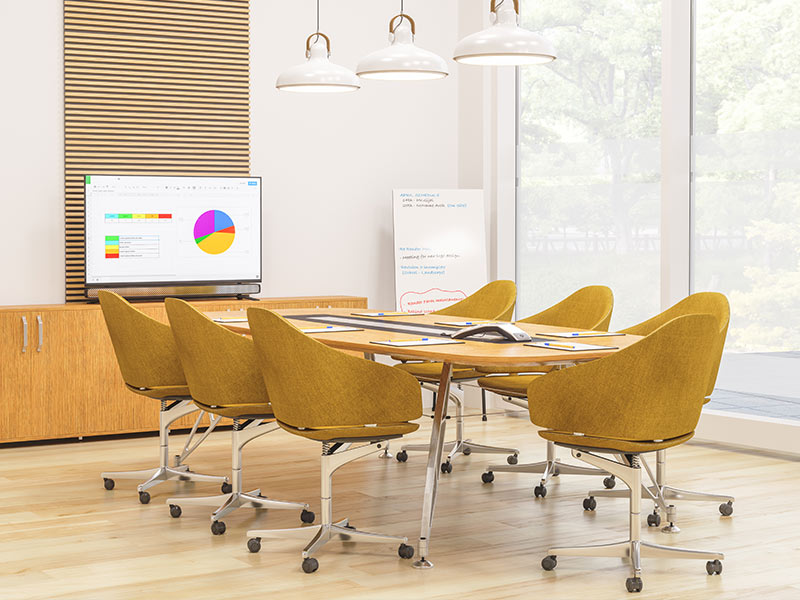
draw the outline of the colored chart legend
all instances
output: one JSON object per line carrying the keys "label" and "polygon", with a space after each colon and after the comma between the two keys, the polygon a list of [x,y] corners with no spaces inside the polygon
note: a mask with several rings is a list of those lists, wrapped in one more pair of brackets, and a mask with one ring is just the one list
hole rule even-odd
{"label": "colored chart legend", "polygon": [[204,252],[210,254],[221,254],[228,250],[234,242],[235,236],[235,226],[230,216],[224,212],[219,210],[209,210],[201,215],[194,224],[194,236],[197,246]]}
{"label": "colored chart legend", "polygon": [[105,259],[119,259],[119,236],[105,236]]}
{"label": "colored chart legend", "polygon": [[122,223],[143,222],[152,223],[158,221],[166,222],[172,219],[172,214],[166,213],[159,214],[153,213],[105,213],[105,222],[110,223]]}
{"label": "colored chart legend", "polygon": [[117,236],[105,236],[105,259],[156,259],[160,257],[160,239],[158,235],[121,235]]}

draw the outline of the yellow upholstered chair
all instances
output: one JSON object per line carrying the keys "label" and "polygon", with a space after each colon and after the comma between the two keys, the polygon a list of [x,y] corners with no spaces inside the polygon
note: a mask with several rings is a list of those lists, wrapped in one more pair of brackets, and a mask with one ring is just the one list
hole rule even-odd
{"label": "yellow upholstered chair", "polygon": [[[613,310],[614,300],[612,290],[606,286],[594,285],[582,288],[554,305],[536,314],[530,316],[518,322],[552,326],[569,327],[579,330],[607,331]],[[489,465],[481,476],[484,483],[492,483],[495,472],[529,473],[542,474],[539,484],[534,489],[534,497],[544,497],[547,493],[547,484],[553,476],[562,474],[601,475],[605,473],[596,469],[562,463],[556,459],[555,444],[547,443],[547,460],[534,463],[518,464],[512,459],[506,464]],[[477,369],[487,374],[477,380],[483,390],[494,392],[515,405],[527,408],[527,388],[533,379],[553,370],[553,368],[545,366],[540,368],[506,374],[489,369]],[[611,487],[615,485],[614,479],[609,477],[605,480],[607,485]]]}
{"label": "yellow upholstered chair", "polygon": [[149,317],[117,294],[102,290],[98,294],[104,317],[123,379],[127,388],[137,394],[160,402],[159,434],[160,444],[160,464],[156,468],[139,471],[107,472],[102,473],[105,489],[112,490],[115,486],[115,479],[147,479],[138,488],[140,503],[147,504],[150,500],[150,494],[147,490],[164,481],[173,480],[212,482],[227,485],[227,477],[204,475],[192,472],[183,462],[214,428],[218,421],[214,419],[201,437],[193,446],[191,443],[199,425],[202,413],[198,417],[182,453],[175,456],[174,466],[170,466],[168,438],[170,425],[182,417],[197,411],[198,407],[193,404],[169,326]]}
{"label": "yellow upholstered chair", "polygon": [[707,560],[706,570],[710,575],[722,572],[722,553],[689,550],[652,544],[641,540],[642,455],[678,445],[690,439],[698,422],[715,356],[719,326],[717,319],[710,314],[695,314],[671,320],[639,342],[605,358],[548,374],[531,382],[528,389],[530,416],[534,424],[545,429],[538,434],[547,440],[571,449],[573,457],[613,474],[627,484],[630,506],[629,539],[620,543],[581,547],[551,548],[541,564],[546,571],[556,567],[558,556],[618,557],[631,560],[633,575],[625,581],[628,591],[637,592],[642,590],[641,558],[690,558]]}
{"label": "yellow upholstered chair", "polygon": [[[658,315],[621,332],[636,335],[648,335],[674,318],[689,314],[711,314],[717,319],[718,328],[713,347],[713,360],[705,389],[705,403],[709,401],[714,389],[720,365],[730,319],[730,310],[727,298],[722,294],[714,292],[701,292],[690,295]],[[669,502],[675,500],[720,502],[719,509],[722,516],[732,516],[734,497],[729,495],[693,492],[666,485],[666,448],[656,452],[656,482],[648,488],[648,493],[660,498],[661,502],[656,502],[653,514],[648,515],[647,522],[650,527],[658,527],[661,523],[660,508],[666,506],[668,523],[661,530],[670,533],[678,532],[679,528],[675,525],[676,507]],[[589,492],[589,501],[593,503],[593,497],[618,497],[626,495],[624,490],[595,490]]]}
{"label": "yellow upholstered chair", "polygon": [[341,466],[366,455],[379,452],[385,442],[416,430],[419,426],[411,421],[422,415],[421,394],[416,379],[400,370],[334,350],[307,336],[279,316],[265,309],[250,308],[248,318],[265,384],[269,392],[274,414],[280,427],[295,435],[321,443],[321,500],[322,522],[317,526],[282,530],[256,530],[248,532],[248,549],[252,552],[260,551],[262,538],[289,537],[315,535],[302,552],[304,572],[317,571],[318,563],[311,555],[334,537],[369,542],[400,541],[399,554],[403,559],[413,557],[413,547],[406,544],[407,538],[362,532],[350,527],[347,519],[332,520],[332,475]]}
{"label": "yellow upholstered chair", "polygon": [[168,298],[165,303],[174,338],[192,397],[197,406],[210,413],[233,419],[231,489],[221,495],[206,497],[175,497],[167,500],[172,518],[179,518],[182,513],[182,505],[219,507],[211,514],[211,531],[216,535],[224,534],[226,527],[223,517],[241,507],[302,510],[301,521],[308,523],[313,522],[314,516],[306,503],[275,501],[262,496],[260,488],[249,492],[243,492],[242,463],[242,448],[253,439],[278,429],[274,419],[269,397],[257,364],[253,342],[250,338],[235,333],[213,322],[189,304],[179,299]]}
{"label": "yellow upholstered chair", "polygon": [[[507,321],[512,318],[516,299],[516,285],[512,280],[498,280],[489,283],[463,300],[431,314],[459,318],[499,321]],[[460,396],[453,389],[450,394],[450,401],[456,405],[456,412],[454,416],[456,435],[454,440],[446,443],[443,449],[449,453],[441,467],[443,473],[452,472],[452,461],[458,454],[483,453],[495,453],[508,454],[515,459],[519,451],[513,448],[498,447],[475,443],[464,437],[463,403]],[[441,362],[413,361],[395,365],[398,369],[403,370],[415,376],[421,384],[435,394],[443,366]],[[460,390],[460,384],[477,379],[481,374],[471,367],[454,365],[451,379]],[[407,461],[409,451],[427,451],[429,446],[421,444],[403,445],[395,457],[401,462]],[[486,420],[486,409],[485,392],[482,392],[482,406],[483,420]]]}

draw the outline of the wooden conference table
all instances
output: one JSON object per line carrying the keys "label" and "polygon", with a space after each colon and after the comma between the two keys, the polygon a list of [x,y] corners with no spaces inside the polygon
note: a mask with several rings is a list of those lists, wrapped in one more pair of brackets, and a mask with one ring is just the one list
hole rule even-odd
{"label": "wooden conference table", "polygon": [[[403,326],[423,325],[439,327],[442,322],[464,320],[460,317],[444,317],[440,315],[389,316],[373,317],[358,317],[353,313],[376,312],[347,309],[324,308],[320,309],[290,309],[274,311],[290,320],[299,328],[322,328],[332,325],[360,327],[359,331],[315,333],[309,335],[331,347],[343,350],[362,352],[368,359],[377,354],[396,356],[414,360],[442,361],[443,367],[438,389],[438,398],[448,399],[453,365],[518,369],[524,369],[545,366],[569,366],[607,356],[638,341],[640,336],[626,335],[592,338],[582,341],[592,345],[614,347],[607,350],[585,351],[578,352],[528,346],[521,343],[493,343],[467,340],[462,344],[396,347],[377,344],[376,341],[405,340],[419,335],[414,331],[402,331]],[[429,547],[442,457],[448,401],[439,401],[435,406],[427,465],[418,553],[419,559],[413,565],[418,568],[430,568],[434,565],[429,560]],[[231,312],[207,312],[208,318],[217,319],[226,327],[240,333],[249,334],[248,322],[236,322],[231,319]],[[521,323],[515,324],[535,338],[549,333],[571,331],[567,328]],[[387,326],[398,330],[386,330]]]}

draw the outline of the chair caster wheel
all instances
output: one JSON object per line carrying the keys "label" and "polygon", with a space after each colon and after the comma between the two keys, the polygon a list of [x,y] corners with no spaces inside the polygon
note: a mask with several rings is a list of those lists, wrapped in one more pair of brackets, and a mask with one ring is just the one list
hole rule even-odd
{"label": "chair caster wheel", "polygon": [[170,514],[172,518],[178,518],[182,515],[182,510],[180,506],[178,505],[171,504],[169,507]]}
{"label": "chair caster wheel", "polygon": [[[719,505],[719,510],[722,516],[731,516],[733,513],[733,505],[731,501]],[[111,488],[106,488],[109,489]]]}
{"label": "chair caster wheel", "polygon": [[552,473],[552,477],[556,477],[560,476],[560,469],[557,467],[555,467]]}
{"label": "chair caster wheel", "polygon": [[[351,536],[348,535],[343,533],[340,533],[340,538],[343,542],[347,542],[351,540]],[[352,525],[348,523],[349,524],[342,526],[347,529],[353,530],[357,529]]]}
{"label": "chair caster wheel", "polygon": [[396,454],[395,457],[397,461],[403,463],[407,461],[408,459],[408,455],[406,451],[402,450]]}
{"label": "chair caster wheel", "polygon": [[447,462],[441,464],[441,472],[444,473],[451,473],[453,469],[452,464],[453,463]]}
{"label": "chair caster wheel", "polygon": [[318,570],[319,564],[317,560],[313,558],[307,558],[303,560],[302,566],[302,570],[306,573],[310,574]]}
{"label": "chair caster wheel", "polygon": [[414,550],[413,546],[403,543],[398,547],[398,554],[401,558],[406,559],[411,559],[414,554]]}
{"label": "chair caster wheel", "polygon": [[109,491],[114,489],[115,485],[115,481],[113,479],[105,478],[103,480],[104,484],[104,488]]}
{"label": "chair caster wheel", "polygon": [[604,478],[603,483],[606,489],[612,489],[615,487],[616,483],[616,479],[614,475]]}
{"label": "chair caster wheel", "polygon": [[151,498],[150,494],[145,491],[141,491],[143,492],[139,492],[139,500],[141,504],[147,504],[150,502]]}
{"label": "chair caster wheel", "polygon": [[547,488],[543,485],[537,485],[534,489],[534,494],[536,498],[542,497],[543,499],[547,494]]}
{"label": "chair caster wheel", "polygon": [[626,579],[626,588],[628,592],[633,593],[638,593],[642,591],[643,587],[642,579],[638,577],[634,577]]}
{"label": "chair caster wheel", "polygon": [[227,482],[224,482],[221,486],[221,491],[223,494],[227,494],[232,493],[232,484]]}
{"label": "chair caster wheel", "polygon": [[313,523],[315,519],[315,513],[306,509],[301,512],[301,522],[308,524]]}
{"label": "chair caster wheel", "polygon": [[518,464],[518,456],[516,455],[511,455],[507,457],[507,463],[510,465],[514,465]]}
{"label": "chair caster wheel", "polygon": [[585,511],[595,511],[597,504],[595,497],[588,497],[583,500],[583,507]]}
{"label": "chair caster wheel", "polygon": [[661,522],[661,517],[659,513],[654,512],[647,515],[647,525],[650,527],[658,527]]}
{"label": "chair caster wheel", "polygon": [[261,548],[261,538],[255,537],[257,538],[252,538],[248,539],[247,543],[247,547],[250,553],[258,553]]}
{"label": "chair caster wheel", "polygon": [[706,562],[706,570],[709,575],[720,575],[723,569],[721,560],[716,560]]}
{"label": "chair caster wheel", "polygon": [[484,472],[481,476],[482,482],[485,483],[492,483],[494,480],[494,473],[491,471],[487,471],[489,472]]}
{"label": "chair caster wheel", "polygon": [[542,568],[546,571],[551,571],[555,569],[557,565],[557,557],[553,555],[544,557],[541,562]]}
{"label": "chair caster wheel", "polygon": [[216,535],[220,535],[224,534],[226,530],[226,526],[224,522],[220,521],[213,521],[211,525],[211,530],[212,534]]}
{"label": "chair caster wheel", "polygon": [[468,447],[464,447],[462,450],[462,454],[466,456],[470,455],[472,453],[472,449]]}

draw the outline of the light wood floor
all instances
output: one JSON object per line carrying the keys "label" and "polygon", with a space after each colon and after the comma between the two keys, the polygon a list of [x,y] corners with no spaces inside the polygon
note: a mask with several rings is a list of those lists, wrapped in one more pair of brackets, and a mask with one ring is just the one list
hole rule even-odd
{"label": "light wood floor", "polygon": [[[227,534],[212,537],[205,509],[186,507],[181,519],[171,519],[164,501],[169,494],[218,493],[218,486],[169,483],[154,488],[151,505],[139,505],[133,482],[119,482],[115,491],[104,491],[99,474],[104,468],[150,468],[157,454],[156,437],[0,449],[0,597],[4,599],[90,600],[248,597],[346,599],[477,599],[548,598],[593,600],[625,598],[624,583],[630,568],[618,559],[562,558],[555,572],[542,572],[539,564],[549,544],[604,543],[626,538],[626,501],[599,498],[597,513],[585,513],[580,505],[587,489],[601,484],[598,478],[566,476],[551,485],[546,499],[533,499],[534,476],[499,474],[492,485],[481,485],[480,474],[490,459],[485,454],[458,458],[453,473],[442,478],[432,544],[433,571],[417,571],[396,555],[396,546],[330,543],[318,555],[321,570],[309,576],[301,572],[299,541],[266,541],[260,554],[247,553],[245,531],[252,527],[293,527],[300,523],[298,512],[241,510],[226,518]],[[685,488],[733,493],[737,498],[733,518],[720,518],[716,504],[681,504],[678,535],[670,536],[644,528],[645,540],[687,547],[717,549],[727,553],[722,577],[707,577],[704,561],[645,560],[643,598],[680,599],[737,598],[800,599],[800,528],[796,511],[800,489],[800,464],[776,458],[686,444],[670,453],[671,483]],[[426,455],[415,453],[405,464],[368,457],[343,468],[334,479],[334,517],[348,517],[359,528],[417,538]],[[305,500],[318,510],[318,445],[279,431],[254,441],[245,451],[245,479],[247,487],[261,486],[265,494],[276,499]],[[523,459],[540,460],[545,448],[527,419],[493,416],[487,424],[471,418],[466,426],[474,440],[519,445]],[[229,432],[218,432],[189,461],[195,471],[223,474],[230,467]],[[427,429],[411,437],[427,442]]]}

